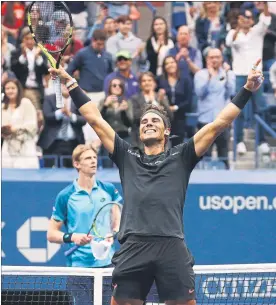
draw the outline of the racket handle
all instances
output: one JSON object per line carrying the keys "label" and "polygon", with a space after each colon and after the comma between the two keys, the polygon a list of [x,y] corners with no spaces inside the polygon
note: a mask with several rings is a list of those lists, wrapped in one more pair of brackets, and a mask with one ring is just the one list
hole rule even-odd
{"label": "racket handle", "polygon": [[54,88],[56,96],[56,107],[58,108],[62,108],[64,107],[63,98],[62,100],[61,84],[60,78],[57,75],[56,78],[53,80],[54,84]]}
{"label": "racket handle", "polygon": [[63,253],[65,254],[63,255],[68,256],[75,252],[79,247],[80,246],[76,245]]}

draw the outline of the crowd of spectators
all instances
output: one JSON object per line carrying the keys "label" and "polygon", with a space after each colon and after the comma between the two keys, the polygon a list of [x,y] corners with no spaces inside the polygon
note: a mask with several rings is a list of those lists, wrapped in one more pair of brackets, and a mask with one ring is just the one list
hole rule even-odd
{"label": "crowd of spectators", "polygon": [[[149,103],[162,105],[170,117],[172,128],[170,145],[177,145],[215,118],[218,113],[243,85],[250,68],[257,58],[263,58],[262,68],[270,81],[267,87],[262,86],[236,121],[235,136],[237,140],[237,150],[239,154],[245,154],[247,150],[243,137],[243,130],[246,122],[252,119],[253,112],[263,116],[266,106],[264,90],[271,93],[276,99],[276,67],[275,58],[276,26],[276,3],[257,2],[183,2],[186,16],[175,28],[169,28],[166,19],[160,15],[153,18],[147,39],[143,41],[133,30],[133,23],[142,17],[137,7],[133,3],[119,2],[72,2],[68,1],[67,5],[72,13],[74,22],[74,30],[72,43],[66,51],[62,63],[70,74],[76,78],[80,86],[97,105],[103,117],[123,139],[141,148],[139,137],[139,119],[143,108]],[[26,22],[26,10],[30,2],[13,2],[1,3],[2,24],[1,37],[2,70],[1,75],[2,97],[2,166],[9,168],[31,168],[61,166],[60,159],[56,163],[47,155],[70,156],[73,150],[78,144],[93,142],[97,144],[100,156],[108,156],[95,133],[80,115],[69,95],[66,87],[62,84],[62,93],[65,107],[61,109],[55,108],[55,97],[52,82],[49,76],[47,59],[35,44]],[[218,155],[229,169],[228,157],[230,133],[230,129],[217,138],[215,143]],[[268,153],[270,148],[266,141],[265,135],[262,131],[260,135],[261,142],[260,149],[261,153]],[[187,113],[197,113],[197,125],[188,124]],[[66,167],[72,167],[71,160],[65,160],[62,164]],[[113,165],[108,159],[101,164],[108,167]],[[37,18],[44,5],[41,1],[41,6],[37,8]],[[44,163],[39,162],[39,157],[44,156]],[[206,155],[211,156],[211,149]]]}

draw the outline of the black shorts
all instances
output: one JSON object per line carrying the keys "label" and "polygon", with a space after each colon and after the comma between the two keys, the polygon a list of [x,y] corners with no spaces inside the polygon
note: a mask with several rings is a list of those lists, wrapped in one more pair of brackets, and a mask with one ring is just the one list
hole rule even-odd
{"label": "black shorts", "polygon": [[182,239],[170,237],[152,237],[130,236],[118,251],[113,256],[112,262],[115,266],[112,277],[113,297],[120,299],[137,299],[145,301],[147,296],[154,281],[155,281],[160,302],[171,300],[177,300],[186,301],[195,299],[195,275],[193,270],[194,260]]}

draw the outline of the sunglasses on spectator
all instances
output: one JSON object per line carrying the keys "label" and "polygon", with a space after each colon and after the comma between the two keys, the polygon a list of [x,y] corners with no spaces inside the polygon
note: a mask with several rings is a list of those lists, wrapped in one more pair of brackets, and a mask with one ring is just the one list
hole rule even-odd
{"label": "sunglasses on spectator", "polygon": [[127,61],[130,60],[124,57],[121,57],[121,56],[117,58],[117,61]]}
{"label": "sunglasses on spectator", "polygon": [[110,86],[114,88],[118,87],[122,88],[123,87],[122,84],[113,84]]}
{"label": "sunglasses on spectator", "polygon": [[243,16],[247,19],[252,19],[254,17],[251,15],[245,15]]}

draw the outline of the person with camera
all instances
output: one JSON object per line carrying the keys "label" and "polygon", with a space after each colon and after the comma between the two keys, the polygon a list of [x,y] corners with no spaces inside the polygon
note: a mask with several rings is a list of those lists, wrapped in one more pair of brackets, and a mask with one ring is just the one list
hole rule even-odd
{"label": "person with camera", "polygon": [[[130,128],[132,124],[133,117],[132,108],[132,104],[125,99],[125,86],[124,81],[120,78],[114,78],[110,81],[109,85],[107,97],[99,103],[99,109],[102,115],[105,119],[112,127],[121,138],[130,143]],[[103,148],[101,148],[100,155],[108,157],[107,151]],[[111,160],[103,160],[104,167],[112,164]]]}

